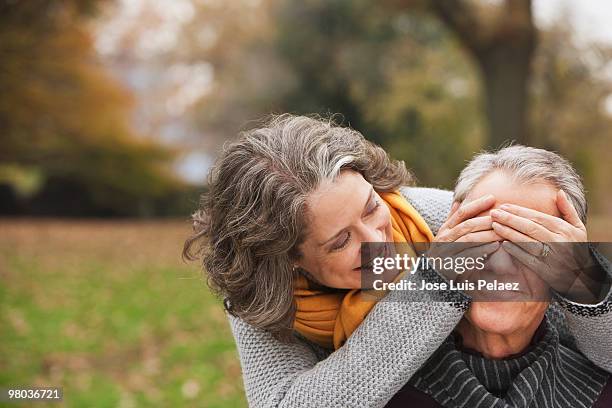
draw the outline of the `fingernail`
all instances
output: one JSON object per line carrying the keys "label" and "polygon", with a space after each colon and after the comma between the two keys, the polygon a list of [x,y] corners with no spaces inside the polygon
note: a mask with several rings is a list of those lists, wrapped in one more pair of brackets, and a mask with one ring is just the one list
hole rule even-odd
{"label": "fingernail", "polygon": [[510,205],[506,204],[503,204],[499,207],[504,210],[510,209]]}
{"label": "fingernail", "polygon": [[494,209],[490,211],[490,215],[494,217],[498,217],[502,215],[502,213],[501,211],[497,209]]}
{"label": "fingernail", "polygon": [[500,226],[500,224],[496,222],[493,222],[492,225],[493,228],[499,228]]}

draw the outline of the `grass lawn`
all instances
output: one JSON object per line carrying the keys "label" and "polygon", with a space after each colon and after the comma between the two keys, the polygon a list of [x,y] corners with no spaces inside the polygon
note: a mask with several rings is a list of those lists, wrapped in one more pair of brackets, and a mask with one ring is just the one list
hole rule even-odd
{"label": "grass lawn", "polygon": [[[232,337],[219,301],[210,294],[196,266],[183,264],[180,258],[181,242],[189,231],[188,223],[175,222],[19,220],[1,219],[0,228],[0,386],[35,385],[64,387],[64,407],[134,407],[149,406],[172,407],[245,407],[239,364]],[[58,404],[37,404],[34,406],[58,406]]]}

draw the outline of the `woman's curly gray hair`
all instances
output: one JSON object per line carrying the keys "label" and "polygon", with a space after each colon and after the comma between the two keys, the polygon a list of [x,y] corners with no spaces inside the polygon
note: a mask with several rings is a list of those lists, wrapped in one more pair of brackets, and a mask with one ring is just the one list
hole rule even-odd
{"label": "woman's curly gray hair", "polygon": [[193,214],[194,232],[186,241],[183,251],[184,258],[191,260],[201,259],[211,289],[223,297],[227,311],[253,325],[267,330],[278,338],[289,339],[295,311],[293,293],[294,279],[297,273],[291,265],[301,257],[299,247],[307,231],[307,197],[323,182],[333,180],[344,169],[356,170],[379,192],[387,192],[412,183],[412,178],[402,161],[391,160],[382,148],[368,141],[358,132],[347,127],[341,127],[329,119],[285,114],[273,117],[261,127],[242,133],[240,138],[226,146],[209,174],[207,191],[201,195],[199,209]]}

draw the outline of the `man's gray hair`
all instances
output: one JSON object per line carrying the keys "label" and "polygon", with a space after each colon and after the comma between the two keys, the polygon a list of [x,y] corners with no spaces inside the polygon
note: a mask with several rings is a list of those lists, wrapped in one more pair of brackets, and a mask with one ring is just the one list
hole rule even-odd
{"label": "man's gray hair", "polygon": [[565,192],[575,208],[582,222],[586,224],[587,212],[587,203],[583,185],[580,177],[568,160],[553,152],[542,149],[518,145],[503,148],[496,152],[487,152],[476,155],[463,170],[459,176],[454,190],[454,200],[462,202],[479,181],[489,174],[495,171],[502,171],[512,176],[516,182],[527,183],[545,182]]}

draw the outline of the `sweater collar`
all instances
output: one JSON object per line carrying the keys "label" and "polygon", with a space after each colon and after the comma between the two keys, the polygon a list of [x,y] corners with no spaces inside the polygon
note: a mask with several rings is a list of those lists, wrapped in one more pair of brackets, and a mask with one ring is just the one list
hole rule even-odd
{"label": "sweater collar", "polygon": [[[566,401],[573,398],[579,405],[592,406],[607,380],[607,376],[595,368],[582,356],[576,353],[566,356],[569,351],[559,344],[559,338],[556,329],[545,319],[530,346],[522,354],[501,360],[488,359],[474,351],[457,348],[458,340],[456,334],[451,334],[438,350],[410,381],[415,387],[427,393],[445,407],[492,407],[499,408],[514,407],[518,408],[548,406],[568,406]],[[568,364],[579,364],[585,370],[583,374],[591,385],[592,390],[583,394],[576,392],[571,395],[566,391],[575,387],[571,376],[565,372]],[[563,353],[566,363],[562,364]]]}

